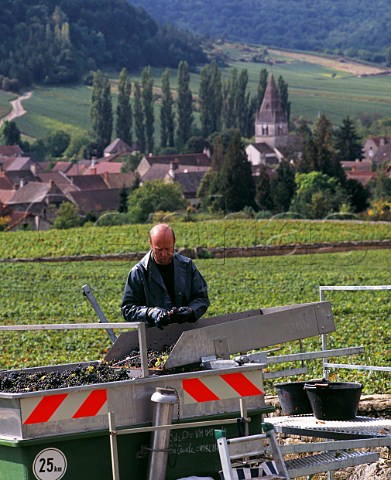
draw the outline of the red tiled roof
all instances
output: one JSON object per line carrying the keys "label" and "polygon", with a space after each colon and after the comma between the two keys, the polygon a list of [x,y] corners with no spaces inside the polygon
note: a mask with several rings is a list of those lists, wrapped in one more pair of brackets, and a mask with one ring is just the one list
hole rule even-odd
{"label": "red tiled roof", "polygon": [[81,190],[87,191],[94,190],[102,190],[108,188],[106,184],[100,175],[74,175],[76,176],[67,175],[70,179],[72,184]]}
{"label": "red tiled roof", "polygon": [[92,212],[101,213],[108,211],[118,211],[120,197],[119,194],[119,189],[104,189],[106,190],[80,191],[70,192],[69,195],[73,201],[79,208],[82,213],[85,214]]}
{"label": "red tiled roof", "polygon": [[[142,177],[141,179],[143,182],[148,181],[152,181],[162,179],[167,175],[170,169],[170,164],[164,163],[154,163]],[[205,166],[185,165],[179,164],[175,170],[174,169],[175,175],[178,173],[197,172],[201,172],[205,173],[209,170],[209,166]]]}
{"label": "red tiled roof", "polygon": [[211,166],[211,160],[206,154],[202,153],[195,153],[193,154],[184,154],[162,155],[150,155],[145,157],[150,164],[151,165],[157,163],[164,164],[168,164],[172,162],[176,162],[180,165],[184,165],[207,166]]}
{"label": "red tiled roof", "polygon": [[23,152],[19,145],[0,145],[0,156],[20,156]]}
{"label": "red tiled roof", "polygon": [[120,162],[99,161],[94,164],[94,166],[90,166],[85,170],[83,171],[83,175],[98,175],[106,173],[106,172],[111,173],[120,173],[123,164],[124,163]]}

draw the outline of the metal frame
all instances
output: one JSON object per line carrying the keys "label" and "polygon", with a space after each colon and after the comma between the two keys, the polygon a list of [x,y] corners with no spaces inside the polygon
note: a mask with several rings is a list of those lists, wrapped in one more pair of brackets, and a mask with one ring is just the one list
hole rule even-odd
{"label": "metal frame", "polygon": [[[323,359],[323,374],[324,378],[329,378],[329,368],[341,368],[359,370],[373,371],[386,372],[391,372],[391,367],[372,366],[364,365],[346,364],[330,363],[325,359]],[[391,290],[391,285],[381,285],[377,286],[319,286],[320,297],[320,301],[325,301],[324,291],[372,291]],[[327,350],[327,333],[321,334],[322,344],[322,350],[325,351]]]}

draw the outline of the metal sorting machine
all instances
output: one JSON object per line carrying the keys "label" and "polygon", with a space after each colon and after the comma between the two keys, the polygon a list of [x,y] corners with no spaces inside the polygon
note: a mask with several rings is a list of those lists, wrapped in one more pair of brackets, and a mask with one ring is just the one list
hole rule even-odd
{"label": "metal sorting machine", "polygon": [[[224,427],[229,435],[236,436],[238,427],[245,426],[246,433],[258,433],[265,413],[274,410],[265,404],[263,389],[263,370],[266,366],[266,353],[263,362],[242,364],[229,359],[231,355],[306,337],[321,335],[335,330],[330,304],[326,301],[280,307],[260,309],[203,319],[193,324],[171,325],[161,331],[154,328],[146,329],[144,324],[103,324],[1,326],[0,330],[66,329],[77,328],[107,328],[114,343],[104,360],[122,361],[131,351],[140,346],[142,367],[131,371],[129,380],[43,391],[12,394],[0,392],[0,480],[57,480],[127,478],[132,480],[165,478],[171,480],[189,475],[210,476],[216,478],[220,466],[213,429]],[[158,374],[146,368],[146,349],[161,350],[167,345],[174,345],[162,372]],[[173,424],[172,432],[163,440],[170,443],[164,449],[155,436],[158,430],[159,403],[172,405],[160,419]],[[32,368],[24,371],[59,371],[71,368],[71,364]],[[108,431],[120,434],[122,429],[126,434],[115,438],[115,450]],[[122,333],[117,338],[111,329],[133,329]],[[98,306],[93,305],[102,323],[106,321]],[[171,373],[172,368],[183,368],[180,373]],[[165,473],[157,477],[155,468]]]}

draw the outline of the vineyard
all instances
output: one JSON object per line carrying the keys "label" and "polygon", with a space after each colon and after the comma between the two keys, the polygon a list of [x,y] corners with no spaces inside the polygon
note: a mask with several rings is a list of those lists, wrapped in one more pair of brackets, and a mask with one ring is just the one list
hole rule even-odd
{"label": "vineyard", "polygon": [[[219,248],[265,246],[301,244],[312,245],[310,244],[345,242],[361,242],[391,240],[391,229],[390,224],[380,222],[334,221],[327,220],[317,221],[286,220],[278,219],[264,220],[236,219],[199,222],[179,222],[175,224],[178,248]],[[144,252],[148,250],[147,236],[151,225],[132,225],[109,227],[101,227],[97,224],[69,230],[55,230],[36,232],[32,231],[0,232],[0,259],[29,258],[45,257],[50,258],[68,256],[122,254],[133,252]]]}
{"label": "vineyard", "polygon": [[[390,284],[391,250],[364,250],[333,254],[223,259],[213,258],[195,261],[208,282],[211,304],[207,316],[243,311],[255,308],[319,301],[319,285],[381,285]],[[58,262],[0,262],[0,323],[9,325],[18,324],[96,322],[98,318],[80,290],[86,283],[90,285],[102,309],[110,321],[121,321],[120,306],[126,276],[134,262],[126,261]],[[181,246],[240,245],[321,241],[358,241],[362,239],[390,239],[389,225],[338,222],[331,225],[327,222],[275,222],[233,221],[196,224],[178,223],[175,229]],[[389,366],[391,358],[390,318],[391,292],[327,292],[326,299],[331,302],[338,331],[332,334],[329,348],[364,345],[365,353],[359,356],[338,359],[338,363],[351,363]],[[98,253],[147,250],[146,237],[149,225],[109,228],[82,229],[67,231],[2,233],[2,258],[68,255],[75,255],[81,252]],[[1,332],[0,369],[7,369],[103,359],[111,344],[106,332],[87,331]],[[334,379],[359,380],[364,383],[366,393],[390,393],[389,374],[339,370],[332,373]],[[281,345],[281,353],[295,353],[300,350],[297,342]],[[321,376],[320,363],[308,363],[311,376]],[[304,342],[305,348],[319,349],[318,339]]]}

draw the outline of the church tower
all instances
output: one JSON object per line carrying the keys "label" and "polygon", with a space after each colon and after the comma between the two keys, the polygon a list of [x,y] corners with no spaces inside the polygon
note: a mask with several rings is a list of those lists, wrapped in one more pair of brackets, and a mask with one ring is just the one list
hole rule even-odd
{"label": "church tower", "polygon": [[268,80],[263,100],[259,110],[256,116],[255,125],[255,143],[267,143],[272,149],[286,146],[288,138],[288,122],[286,113],[282,109],[273,75],[269,74]]}

